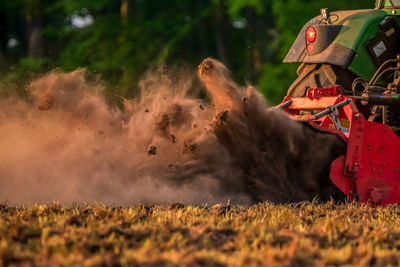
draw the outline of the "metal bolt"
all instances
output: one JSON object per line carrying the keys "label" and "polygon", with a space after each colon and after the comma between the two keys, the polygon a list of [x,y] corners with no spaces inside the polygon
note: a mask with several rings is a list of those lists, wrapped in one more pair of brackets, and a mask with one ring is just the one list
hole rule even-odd
{"label": "metal bolt", "polygon": [[377,171],[380,173],[382,173],[382,170],[380,169]]}
{"label": "metal bolt", "polygon": [[356,162],[355,161],[354,166],[359,166],[359,164],[360,163]]}
{"label": "metal bolt", "polygon": [[376,169],[374,168],[370,169],[373,171],[371,172],[375,172]]}
{"label": "metal bolt", "polygon": [[386,165],[386,163],[383,163],[382,166],[385,167]]}
{"label": "metal bolt", "polygon": [[382,201],[383,197],[383,193],[381,189],[376,187],[371,187],[373,188],[369,188],[369,199],[371,199],[374,204],[378,204]]}
{"label": "metal bolt", "polygon": [[372,159],[371,161],[369,161],[370,164],[374,164],[373,163]]}
{"label": "metal bolt", "polygon": [[381,153],[383,153],[383,149],[382,148],[378,151]]}

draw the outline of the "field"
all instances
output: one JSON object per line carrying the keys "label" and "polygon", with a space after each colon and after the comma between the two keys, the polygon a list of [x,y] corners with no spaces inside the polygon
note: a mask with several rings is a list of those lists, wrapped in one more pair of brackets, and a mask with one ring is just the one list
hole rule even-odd
{"label": "field", "polygon": [[0,265],[7,266],[11,265],[68,266],[74,265],[95,266],[272,266],[338,265],[365,266],[399,265],[400,253],[400,210],[398,206],[391,206],[383,208],[373,208],[358,204],[335,204],[331,202],[319,204],[315,201],[305,203],[278,205],[267,203],[260,204],[249,207],[216,205],[211,207],[203,206],[199,207],[176,204],[168,206],[154,206],[138,205],[130,207],[109,207],[98,204],[64,207],[57,204],[17,207],[1,206],[0,229]]}

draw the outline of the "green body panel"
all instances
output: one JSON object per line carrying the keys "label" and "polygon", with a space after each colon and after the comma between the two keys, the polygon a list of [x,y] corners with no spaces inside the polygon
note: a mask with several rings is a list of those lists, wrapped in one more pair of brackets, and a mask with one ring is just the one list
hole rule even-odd
{"label": "green body panel", "polygon": [[[336,38],[333,42],[334,43],[338,44],[351,49],[357,53],[349,67],[350,70],[359,76],[367,80],[368,80],[372,77],[376,70],[376,66],[373,62],[369,53],[364,44],[377,33],[379,29],[379,24],[388,13],[382,10],[360,10],[359,12],[355,12],[351,15],[338,22],[343,25],[343,27]],[[334,12],[340,17],[340,12]]]}
{"label": "green body panel", "polygon": [[[314,64],[316,63],[333,64],[350,70],[355,74],[365,80],[370,80],[377,68],[366,45],[368,41],[375,37],[380,29],[380,24],[387,16],[394,17],[400,26],[400,0],[398,0],[399,5],[398,9],[392,7],[388,8],[380,8],[359,10],[343,11],[337,11],[331,12],[332,24],[342,25],[342,27],[337,35],[331,42],[334,46],[330,45],[326,47],[323,51],[317,54],[308,54],[306,48],[305,32],[308,27],[321,24],[321,16],[317,16],[309,21],[303,28],[291,48],[283,62],[302,62]],[[384,0],[377,1],[377,6],[383,6],[388,2]],[[332,48],[336,49],[334,53]],[[342,57],[342,61],[338,60]]]}

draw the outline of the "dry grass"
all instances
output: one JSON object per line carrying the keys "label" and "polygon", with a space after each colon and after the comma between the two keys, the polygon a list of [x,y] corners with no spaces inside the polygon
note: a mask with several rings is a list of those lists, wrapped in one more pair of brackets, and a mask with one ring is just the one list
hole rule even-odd
{"label": "dry grass", "polygon": [[124,208],[103,206],[98,204],[69,207],[64,207],[56,204],[17,208],[4,205],[0,206],[0,265],[78,266],[177,266],[269,266],[284,265],[289,266],[322,265],[379,266],[400,264],[400,209],[397,205],[381,208],[373,208],[363,205],[350,203],[337,205],[332,202],[321,204],[314,202],[286,205],[276,205],[265,203],[248,207],[215,206],[211,207],[199,207],[178,205],[164,206],[150,206],[140,205]]}

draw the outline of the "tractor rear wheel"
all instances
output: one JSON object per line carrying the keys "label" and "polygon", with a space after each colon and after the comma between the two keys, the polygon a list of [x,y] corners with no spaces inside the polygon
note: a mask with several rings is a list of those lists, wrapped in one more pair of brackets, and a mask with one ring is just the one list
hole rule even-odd
{"label": "tractor rear wheel", "polygon": [[351,90],[352,82],[358,77],[350,71],[344,68],[333,65],[327,64],[316,64],[302,63],[297,71],[298,77],[292,84],[289,88],[287,94],[289,96],[296,97],[300,97],[305,96],[306,92],[308,88],[319,88],[328,86],[333,85],[340,85],[346,90]]}

